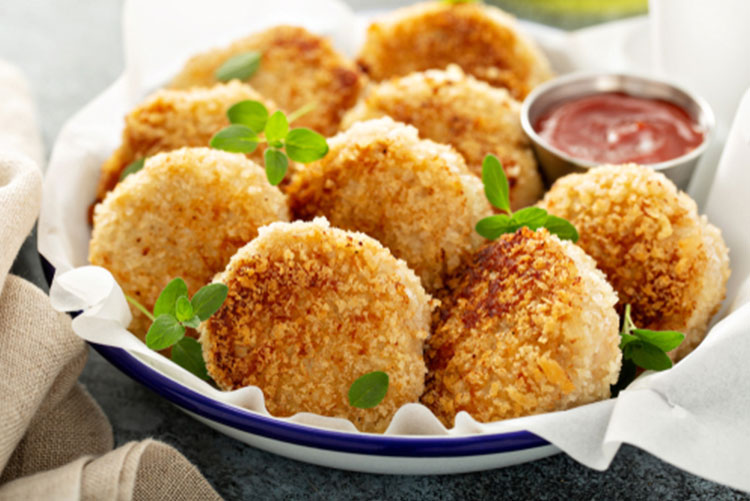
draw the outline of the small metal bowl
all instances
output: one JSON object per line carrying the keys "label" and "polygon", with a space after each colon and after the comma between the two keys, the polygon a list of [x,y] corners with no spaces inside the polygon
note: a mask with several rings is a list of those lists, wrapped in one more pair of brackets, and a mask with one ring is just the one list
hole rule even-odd
{"label": "small metal bowl", "polygon": [[521,120],[523,129],[530,139],[548,185],[552,184],[556,179],[570,173],[582,172],[602,164],[573,157],[549,144],[537,133],[533,126],[542,114],[559,104],[579,97],[606,92],[622,92],[632,96],[664,100],[675,104],[684,109],[703,131],[703,141],[699,146],[682,156],[666,161],[647,165],[655,170],[663,173],[669,178],[682,190],[686,189],[695,168],[701,156],[708,147],[714,126],[714,115],[707,103],[701,98],[673,84],[637,75],[590,73],[575,73],[556,78],[535,88],[524,100],[521,111]]}

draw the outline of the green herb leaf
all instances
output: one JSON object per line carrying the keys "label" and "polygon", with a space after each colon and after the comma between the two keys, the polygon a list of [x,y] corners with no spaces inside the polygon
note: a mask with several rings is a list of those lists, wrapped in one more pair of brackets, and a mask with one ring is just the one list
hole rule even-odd
{"label": "green herb leaf", "polygon": [[308,163],[319,159],[323,157],[327,154],[329,148],[325,138],[321,135],[307,128],[298,128],[290,130],[286,137],[285,146],[287,154],[292,160],[303,163]]}
{"label": "green herb leaf", "polygon": [[271,185],[276,186],[282,181],[286,174],[288,166],[288,158],[284,153],[274,148],[267,148],[264,153],[265,168],[268,181]]}
{"label": "green herb leaf", "polygon": [[210,142],[210,146],[216,149],[238,153],[252,153],[257,147],[259,143],[259,139],[256,133],[246,125],[233,124],[218,132],[213,136]]}
{"label": "green herb leaf", "polygon": [[350,405],[357,408],[366,409],[377,406],[385,397],[389,386],[389,376],[385,372],[379,371],[374,371],[360,377],[352,383],[348,393],[348,397]]}
{"label": "green herb leaf", "polygon": [[183,321],[182,323],[185,327],[189,327],[195,329],[199,326],[201,322],[200,318],[196,315],[193,315],[193,317],[187,321]]}
{"label": "green herb leaf", "polygon": [[526,226],[533,230],[536,230],[544,225],[548,217],[546,210],[536,207],[526,207],[512,214],[511,221],[514,224],[519,227]]}
{"label": "green herb leaf", "polygon": [[185,327],[180,324],[174,316],[165,313],[157,316],[146,334],[146,344],[148,348],[157,351],[165,349],[171,346],[184,337],[185,331]]}
{"label": "green herb leaf", "polygon": [[153,312],[155,317],[166,314],[175,316],[175,309],[178,298],[182,296],[187,296],[188,292],[187,286],[185,282],[182,278],[177,277],[170,281],[161,292],[154,306]]}
{"label": "green herb leaf", "polygon": [[172,360],[179,365],[203,380],[208,380],[209,378],[202,354],[202,349],[200,343],[194,339],[188,337],[184,337],[172,347],[171,358]]}
{"label": "green herb leaf", "polygon": [[289,131],[289,125],[287,121],[287,118],[282,111],[277,111],[271,115],[267,122],[264,130],[266,139],[270,143],[281,141],[286,137]]}
{"label": "green herb leaf", "polygon": [[619,344],[620,349],[624,349],[627,344],[634,342],[639,341],[639,338],[636,337],[629,334],[621,334],[621,339],[620,346]]}
{"label": "green herb leaf", "polygon": [[575,243],[579,240],[579,235],[574,225],[565,219],[552,215],[548,215],[546,220],[543,226],[551,233],[557,235],[562,240],[569,240]]}
{"label": "green herb leaf", "polygon": [[636,328],[631,331],[633,335],[640,339],[653,345],[663,351],[668,352],[676,348],[681,344],[685,337],[682,333],[675,331],[656,331]]}
{"label": "green herb leaf", "polygon": [[141,158],[134,161],[127,166],[120,174],[119,181],[124,180],[128,176],[142,169],[145,163],[145,158]]}
{"label": "green herb leaf", "polygon": [[194,313],[201,321],[205,321],[219,309],[228,295],[228,288],[225,284],[219,283],[212,283],[201,288],[193,297],[191,302],[193,307]]}
{"label": "green herb leaf", "polygon": [[261,53],[256,51],[248,51],[250,52],[241,53],[234,56],[225,61],[215,72],[215,76],[218,81],[225,82],[234,79],[245,80],[252,76],[259,68],[261,60]]}
{"label": "green herb leaf", "polygon": [[484,186],[485,194],[489,202],[495,207],[506,212],[510,212],[509,193],[509,185],[501,163],[495,155],[489,154],[484,157],[482,168],[482,179]]}
{"label": "green herb leaf", "polygon": [[227,110],[227,116],[231,124],[245,125],[257,134],[261,133],[265,128],[269,115],[268,111],[264,104],[258,101],[250,100],[244,100],[235,104]]}
{"label": "green herb leaf", "polygon": [[671,360],[664,351],[653,345],[643,341],[628,343],[625,348],[632,347],[630,357],[637,366],[649,370],[661,371],[671,368],[673,364]]}
{"label": "green herb leaf", "polygon": [[486,217],[480,220],[476,225],[475,230],[482,236],[490,240],[495,240],[502,234],[515,232],[517,228],[516,224],[511,219],[509,216],[502,214],[497,214],[495,215]]}
{"label": "green herb leaf", "polygon": [[188,321],[193,318],[194,314],[192,305],[189,299],[186,295],[184,295],[177,298],[177,301],[175,307],[175,316],[179,322],[184,322]]}

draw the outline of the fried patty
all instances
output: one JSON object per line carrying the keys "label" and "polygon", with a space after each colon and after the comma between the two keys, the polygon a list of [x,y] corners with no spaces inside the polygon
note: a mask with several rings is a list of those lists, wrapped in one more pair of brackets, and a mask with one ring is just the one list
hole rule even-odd
{"label": "fried patty", "polygon": [[430,69],[443,69],[452,63],[458,64],[464,71],[493,86],[507,88],[514,98],[521,100],[537,85],[553,76],[548,61],[535,45],[520,32],[514,19],[498,8],[480,3],[450,4],[446,2],[426,2],[396,10],[370,25],[357,62],[369,77],[377,81],[392,77]]}
{"label": "fried patty", "polygon": [[671,355],[676,361],[690,352],[705,336],[710,319],[717,312],[724,297],[730,271],[727,248],[718,229],[709,223],[705,216],[698,216],[696,203],[662,174],[643,166],[630,164],[599,167],[584,174],[575,174],[559,179],[545,196],[540,205],[553,214],[567,219],[577,227],[580,237],[578,245],[594,258],[619,296],[618,310],[622,312],[624,305],[631,304],[634,323],[641,328],[659,330],[676,330],[685,333],[686,339]]}
{"label": "fried patty", "polygon": [[466,74],[456,65],[450,65],[447,70],[428,70],[386,80],[369,88],[365,97],[343,119],[341,128],[347,128],[354,122],[386,116],[418,128],[421,137],[453,146],[464,158],[470,170],[481,179],[482,161],[487,154],[492,153],[500,159],[509,182],[511,206],[514,210],[533,204],[542,196],[543,183],[528,139],[522,130],[520,119],[520,103],[511,97],[505,89],[495,88]]}
{"label": "fried patty", "polygon": [[426,289],[431,292],[443,286],[444,280],[484,240],[473,230],[477,221],[492,213],[484,194],[481,181],[469,172],[461,155],[449,146],[419,139],[416,129],[386,117],[358,123],[329,140],[329,153],[322,160],[300,167],[287,189],[291,208],[295,217],[303,219],[324,216],[335,226],[368,234],[388,247],[395,256],[405,260],[421,279]]}
{"label": "fried patty", "polygon": [[457,412],[466,411],[481,423],[569,408],[609,397],[611,384],[617,381],[621,363],[615,293],[595,264],[581,249],[548,233],[546,229],[533,230],[523,227],[514,234],[506,234],[477,251],[468,266],[458,275],[450,293],[441,304],[426,353],[428,367],[427,388],[422,400],[447,427],[452,426]]}
{"label": "fried patty", "polygon": [[[134,161],[165,152],[188,146],[208,146],[213,134],[230,124],[225,112],[235,103],[245,100],[254,100],[262,102],[272,111],[278,108],[275,104],[262,96],[248,85],[235,81],[225,84],[217,84],[209,88],[199,88],[188,90],[160,90],[147,99],[125,117],[125,127],[122,134],[122,144],[103,165],[97,192],[97,202],[101,201],[107,193],[118,183],[123,170]],[[261,145],[250,158],[262,163],[263,147]]]}
{"label": "fried patty", "polygon": [[[424,387],[425,365],[423,357],[423,344],[429,333],[431,300],[412,271],[375,240],[363,234],[332,228],[323,217],[310,222],[275,223],[260,229],[258,237],[237,252],[217,281],[224,283],[229,287],[228,297],[221,309],[198,328],[209,375],[225,391],[255,384],[262,389],[268,411],[281,417],[306,412],[349,419],[363,432],[383,432],[398,408],[407,403],[417,401]],[[348,390],[356,378],[373,371],[386,371],[390,381],[385,399],[373,409],[359,409],[349,405]]]}
{"label": "fried patty", "polygon": [[363,76],[354,63],[336,50],[328,39],[311,33],[301,27],[277,26],[236,41],[224,48],[218,48],[195,56],[189,60],[170,85],[175,88],[205,87],[214,85],[217,81],[215,71],[231,57],[248,51],[260,51],[262,55],[259,70],[247,80],[256,90],[276,103],[286,112],[290,113],[310,103],[317,103],[316,108],[296,121],[293,125],[309,127],[327,136],[335,133],[344,112],[355,104],[365,81]]}
{"label": "fried patty", "polygon": [[[95,209],[93,231],[89,248],[89,261],[110,271],[124,292],[151,310],[162,288],[174,277],[183,277],[191,295],[211,280],[216,273],[223,270],[234,252],[256,236],[259,227],[274,221],[289,219],[285,196],[275,187],[268,184],[264,169],[242,155],[204,148],[185,148],[149,157],[142,170],[129,176],[115,187]],[[134,319],[129,329],[143,339],[150,322],[140,311],[131,307]]]}

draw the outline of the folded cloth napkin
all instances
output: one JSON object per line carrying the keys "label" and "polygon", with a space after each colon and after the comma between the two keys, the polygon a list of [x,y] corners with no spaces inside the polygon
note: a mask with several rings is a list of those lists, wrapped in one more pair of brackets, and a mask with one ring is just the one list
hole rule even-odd
{"label": "folded cloth napkin", "polygon": [[87,346],[71,330],[69,317],[53,310],[46,295],[34,285],[9,273],[14,258],[33,225],[40,209],[42,174],[38,166],[43,156],[29,92],[24,78],[14,67],[0,61],[0,229],[0,419],[0,499],[49,499],[62,500],[85,499],[161,499],[202,500],[221,499],[193,465],[171,446],[155,441],[130,442],[113,451],[112,429],[105,415],[77,380],[86,362]]}

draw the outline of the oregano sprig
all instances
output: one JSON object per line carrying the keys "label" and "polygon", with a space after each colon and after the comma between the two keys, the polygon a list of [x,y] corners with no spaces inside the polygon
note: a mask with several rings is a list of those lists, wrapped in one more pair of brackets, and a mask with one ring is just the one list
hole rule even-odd
{"label": "oregano sprig", "polygon": [[325,137],[307,128],[295,128],[290,130],[289,124],[315,107],[312,103],[305,106],[287,116],[281,111],[277,111],[270,115],[266,107],[258,101],[246,100],[235,104],[226,112],[231,124],[214,135],[210,142],[211,147],[232,152],[248,154],[254,152],[260,143],[268,143],[264,155],[264,161],[267,178],[270,184],[277,185],[282,181],[288,169],[289,158],[300,163],[308,163],[324,157],[329,150]]}
{"label": "oregano sprig", "polygon": [[185,336],[187,326],[196,329],[201,322],[207,320],[220,308],[227,296],[228,290],[226,285],[219,283],[208,284],[197,291],[190,300],[187,287],[183,279],[178,277],[169,282],[161,292],[154,306],[152,313],[134,298],[126,294],[125,298],[152,321],[145,339],[147,347],[156,351],[172,347],[171,358],[176,363],[204,380],[209,378],[202,355],[200,344],[195,340]]}
{"label": "oregano sprig", "polygon": [[375,371],[363,375],[354,381],[350,387],[348,394],[349,403],[353,407],[364,409],[372,408],[376,406],[385,398],[389,385],[389,377],[387,373],[380,371]]}
{"label": "oregano sprig", "polygon": [[620,376],[617,383],[613,388],[613,394],[615,394],[632,382],[636,375],[638,368],[648,370],[661,371],[671,368],[673,364],[667,353],[680,345],[685,338],[684,334],[676,331],[659,331],[637,328],[631,317],[631,306],[627,304],[624,311],[620,333],[620,348],[623,353],[623,362]]}
{"label": "oregano sprig", "polygon": [[561,239],[576,242],[579,237],[577,230],[571,223],[564,219],[548,214],[546,210],[538,207],[526,207],[515,212],[511,211],[509,195],[509,183],[499,160],[495,155],[489,154],[484,157],[482,168],[482,178],[485,194],[489,202],[495,207],[504,213],[486,217],[480,220],[475,228],[478,233],[489,240],[495,240],[501,235],[507,233],[513,233],[523,226],[528,227],[533,230],[543,227]]}

